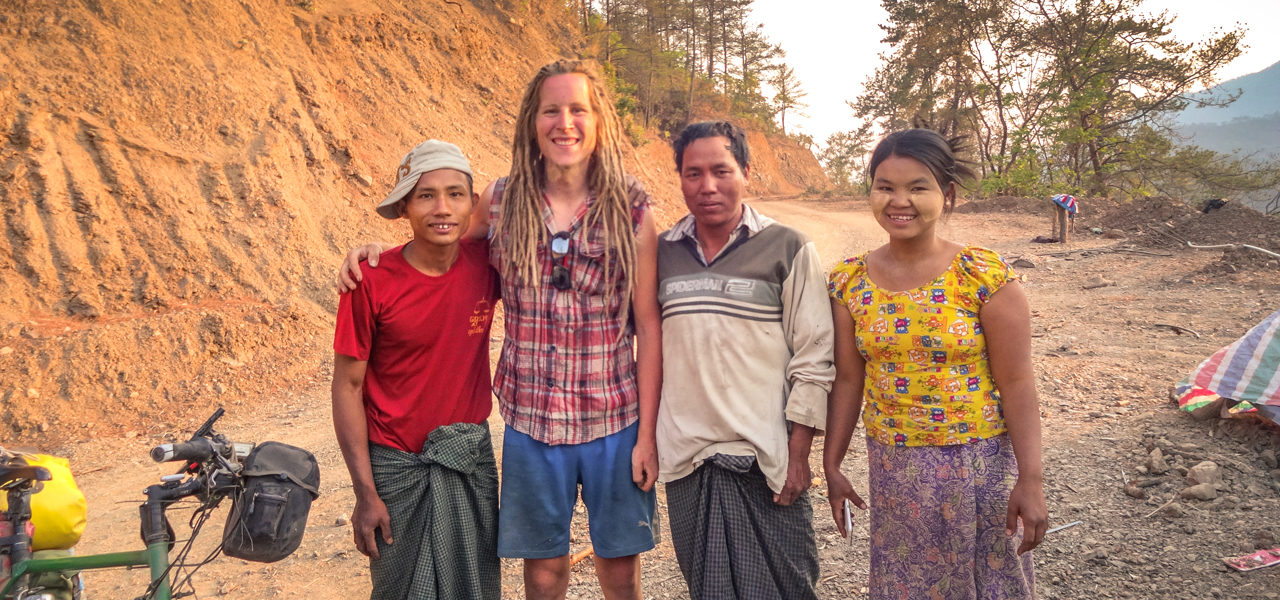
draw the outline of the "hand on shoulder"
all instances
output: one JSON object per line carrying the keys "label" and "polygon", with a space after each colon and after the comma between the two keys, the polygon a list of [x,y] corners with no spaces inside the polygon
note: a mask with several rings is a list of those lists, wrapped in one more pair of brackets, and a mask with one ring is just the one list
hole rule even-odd
{"label": "hand on shoulder", "polygon": [[365,262],[372,268],[376,268],[381,254],[388,248],[386,244],[374,242],[354,247],[348,252],[338,271],[336,286],[339,293],[345,293],[355,290],[363,279],[360,263]]}

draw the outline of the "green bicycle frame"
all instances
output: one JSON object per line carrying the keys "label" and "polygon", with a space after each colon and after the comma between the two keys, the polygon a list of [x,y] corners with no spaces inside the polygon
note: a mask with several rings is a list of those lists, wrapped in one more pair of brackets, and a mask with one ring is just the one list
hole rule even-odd
{"label": "green bicycle frame", "polygon": [[146,550],[53,558],[49,559],[28,559],[13,565],[9,580],[0,593],[0,598],[8,596],[22,576],[53,572],[76,571],[122,567],[149,566],[152,580],[159,580],[154,600],[171,600],[171,591],[166,571],[168,567],[168,542],[150,544]]}
{"label": "green bicycle frame", "polygon": [[[235,482],[235,475],[227,474],[228,480],[205,470],[205,461],[216,456],[225,442],[230,449],[230,444],[222,437],[216,446],[206,440],[203,444],[193,445],[197,438],[211,435],[213,423],[224,413],[220,407],[197,431],[189,443],[175,446],[193,446],[185,450],[207,453],[197,457],[188,457],[187,462],[192,464],[179,473],[196,474],[195,464],[202,464],[198,475],[181,482],[165,479],[164,483],[146,487],[147,500],[140,505],[141,531],[146,550],[36,559],[32,557],[25,524],[31,520],[30,498],[32,482],[49,479],[49,474],[37,475],[31,470],[22,472],[21,479],[7,479],[5,483],[12,481],[21,482],[8,490],[8,520],[14,522],[15,540],[10,550],[13,562],[9,578],[0,590],[0,600],[14,594],[19,581],[28,580],[33,575],[55,572],[68,572],[123,567],[149,566],[154,600],[172,600],[171,575],[169,552],[172,542],[172,532],[165,515],[166,509],[175,502],[191,496],[199,496],[207,509],[216,506]],[[150,454],[155,461],[178,459],[164,453],[165,448],[157,447]]]}
{"label": "green bicycle frame", "polygon": [[[33,559],[26,549],[16,554],[9,580],[0,592],[0,599],[5,598],[14,591],[18,581],[25,575],[34,575],[44,573],[100,569],[120,567],[149,566],[151,582],[156,587],[153,600],[173,600],[169,576],[169,559],[170,537],[165,512],[168,506],[178,499],[191,495],[203,486],[203,478],[196,478],[179,485],[173,483],[149,486],[145,492],[149,499],[140,506],[143,537],[147,545],[145,550],[126,552],[97,554],[41,559]],[[10,507],[16,506],[18,514],[26,516],[21,521],[29,519],[28,497],[10,494]]]}

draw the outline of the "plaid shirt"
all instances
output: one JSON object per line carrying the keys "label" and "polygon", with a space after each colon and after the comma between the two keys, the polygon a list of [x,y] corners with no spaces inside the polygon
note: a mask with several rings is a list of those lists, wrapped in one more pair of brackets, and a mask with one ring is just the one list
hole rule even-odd
{"label": "plaid shirt", "polygon": [[[505,338],[493,385],[505,424],[548,445],[585,443],[620,431],[639,419],[632,323],[619,320],[625,284],[616,268],[611,269],[612,281],[603,281],[603,256],[606,242],[602,226],[587,228],[583,219],[596,198],[590,197],[578,211],[571,226],[570,250],[565,259],[573,284],[569,290],[559,291],[550,284],[553,262],[549,247],[539,242],[540,278],[536,286],[522,285],[512,277],[502,277],[505,329]],[[649,197],[638,182],[628,176],[628,190],[632,203],[632,225],[636,232],[650,204]],[[490,206],[491,223],[497,224],[507,179],[496,182]],[[502,273],[500,244],[492,243],[491,262]],[[550,233],[555,233],[550,206],[543,205],[543,219]],[[605,295],[610,286],[614,291],[610,305],[605,306]]]}

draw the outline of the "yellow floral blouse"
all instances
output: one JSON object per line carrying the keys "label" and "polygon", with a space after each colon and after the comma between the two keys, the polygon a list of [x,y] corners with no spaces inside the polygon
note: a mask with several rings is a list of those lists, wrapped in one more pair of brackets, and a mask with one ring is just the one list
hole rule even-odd
{"label": "yellow floral blouse", "polygon": [[857,347],[866,362],[863,419],[869,436],[884,445],[913,446],[935,446],[963,444],[1005,433],[999,393],[994,386],[978,313],[990,296],[1014,276],[1010,267],[992,250],[970,246],[962,249],[945,272],[929,284],[899,293],[880,289],[867,275],[866,254],[848,259],[834,269],[829,278],[829,295],[847,306],[854,320]]}

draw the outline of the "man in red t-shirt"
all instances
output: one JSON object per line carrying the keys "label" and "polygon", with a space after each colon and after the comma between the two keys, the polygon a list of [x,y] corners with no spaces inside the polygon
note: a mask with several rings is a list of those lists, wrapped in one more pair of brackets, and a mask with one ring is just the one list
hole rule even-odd
{"label": "man in red t-shirt", "polygon": [[497,275],[489,265],[487,240],[461,240],[478,197],[473,191],[471,166],[456,146],[430,139],[411,150],[398,167],[396,186],[376,210],[383,218],[408,220],[414,239],[381,255],[380,268],[363,270],[361,287],[340,297],[334,344],[333,417],[336,434],[353,483],[356,501],[351,520],[358,550],[371,557],[372,599],[403,600],[421,598],[499,598],[500,567],[496,552],[497,472],[486,420],[491,410],[489,331],[498,290]]}

